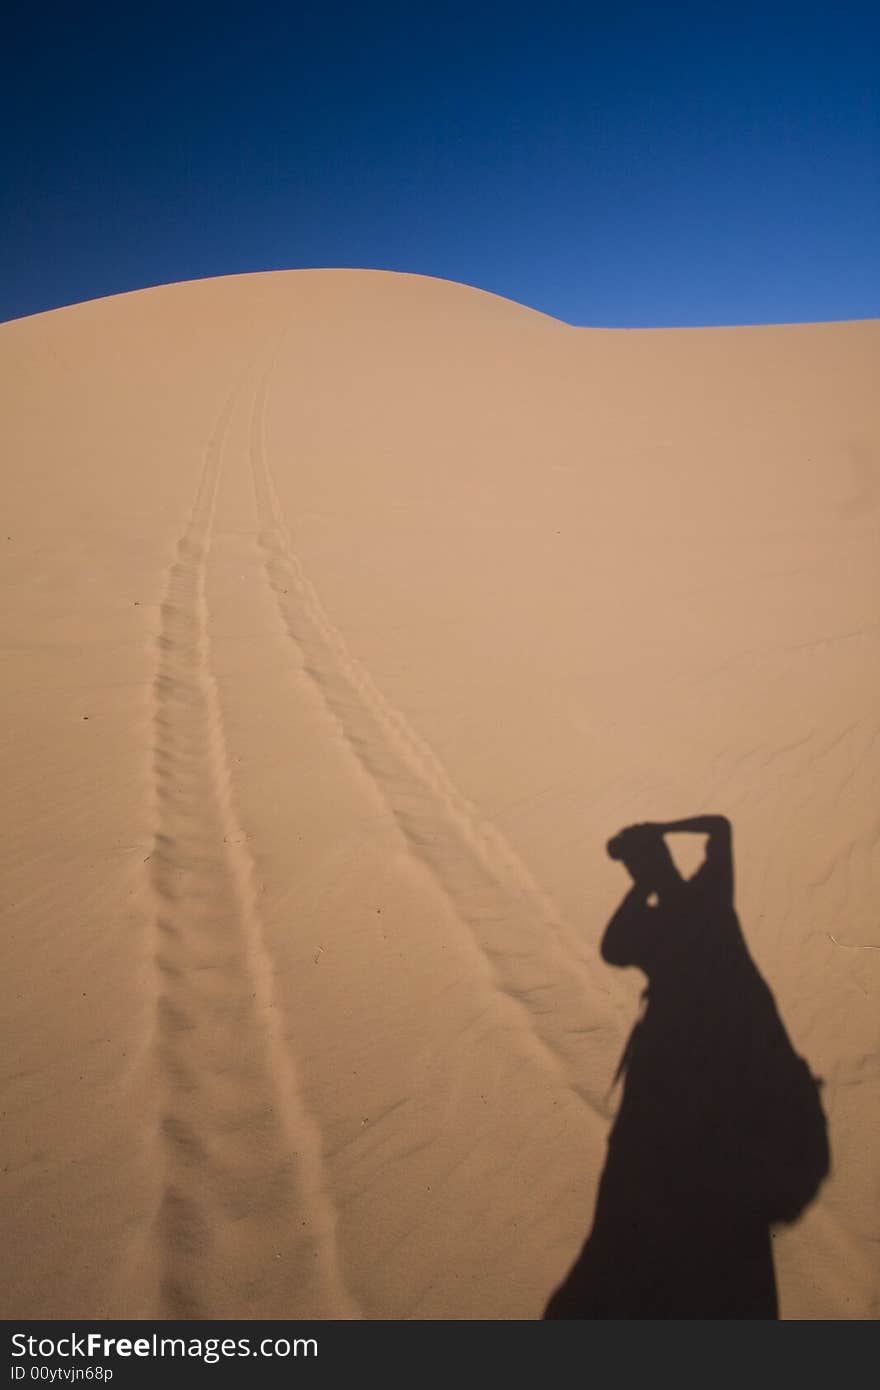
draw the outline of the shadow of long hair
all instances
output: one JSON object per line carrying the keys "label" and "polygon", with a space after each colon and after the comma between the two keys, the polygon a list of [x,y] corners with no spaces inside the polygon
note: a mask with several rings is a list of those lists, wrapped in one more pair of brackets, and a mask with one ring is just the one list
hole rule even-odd
{"label": "shadow of long hair", "polygon": [[[668,824],[630,827],[608,843],[608,854],[624,863],[634,883],[604,932],[601,951],[609,965],[639,967],[648,977],[641,1016],[630,1035],[618,1071],[624,1086],[597,1195],[592,1227],[578,1260],[547,1306],[546,1319],[773,1318],[778,1312],[770,1228],[797,1220],[829,1171],[827,1129],[817,1081],[792,1047],[770,991],[749,954],[734,908],[731,828],[725,817],[705,816]],[[676,830],[708,835],[705,862],[689,881],[680,876],[663,836]]]}

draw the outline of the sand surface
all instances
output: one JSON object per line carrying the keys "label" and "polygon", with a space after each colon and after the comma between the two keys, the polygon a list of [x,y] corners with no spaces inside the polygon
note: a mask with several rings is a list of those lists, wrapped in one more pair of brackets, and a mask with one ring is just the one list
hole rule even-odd
{"label": "sand surface", "polygon": [[[878,1045],[880,834],[880,323],[641,332],[577,329],[459,284],[376,272],[309,270],[163,286],[0,326],[3,408],[1,877],[4,1317],[169,1317],[538,1318],[587,1236],[620,1088],[611,1082],[639,1008],[644,975],[605,964],[598,943],[629,882],[604,845],[623,824],[718,812],[732,822],[739,922],[794,1047],[822,1081],[832,1172],[801,1219],[773,1237],[783,1318],[870,1318],[880,1313],[880,1051]],[[700,863],[701,840],[672,843],[685,873]]]}

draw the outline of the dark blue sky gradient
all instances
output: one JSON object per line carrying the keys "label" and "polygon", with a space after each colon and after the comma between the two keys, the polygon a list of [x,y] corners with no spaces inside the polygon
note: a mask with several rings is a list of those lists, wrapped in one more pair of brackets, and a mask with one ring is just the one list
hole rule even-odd
{"label": "dark blue sky gradient", "polygon": [[479,286],[578,324],[637,326],[806,321],[880,316],[880,5],[870,3],[643,3],[372,3],[166,5],[141,8],[36,4],[7,8],[0,103],[5,147],[0,205],[0,320],[162,282],[256,270],[321,266],[367,266],[435,275]]}

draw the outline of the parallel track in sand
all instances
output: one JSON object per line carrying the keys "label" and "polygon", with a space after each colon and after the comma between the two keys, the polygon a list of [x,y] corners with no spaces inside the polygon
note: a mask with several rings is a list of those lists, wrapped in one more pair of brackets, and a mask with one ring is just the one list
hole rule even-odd
{"label": "parallel track in sand", "polygon": [[[156,1222],[160,1256],[158,1311],[164,1317],[218,1317],[256,1306],[263,1316],[285,1316],[297,1305],[337,1316],[359,1316],[341,1277],[335,1250],[335,1214],[323,1181],[320,1134],[302,1099],[293,1060],[281,1033],[271,964],[266,951],[253,864],[234,804],[222,711],[212,670],[205,575],[227,434],[239,391],[233,390],[208,444],[195,502],[171,568],[161,614],[154,707],[154,766],[158,826],[152,858],[152,884],[157,900],[157,1044],[162,1100],[161,1141],[164,1178]],[[266,1228],[275,1232],[273,1252],[266,1251]]]}
{"label": "parallel track in sand", "polygon": [[517,1040],[554,1077],[584,1101],[602,1127],[607,1116],[607,1094],[587,1085],[589,1054],[595,1047],[596,1035],[612,1027],[614,1013],[608,989],[595,967],[596,956],[588,954],[499,831],[460,793],[433,752],[376,685],[331,620],[296,551],[280,503],[267,457],[266,414],[273,364],[269,364],[257,392],[251,421],[250,460],[265,571],[285,628],[302,657],[302,666],[357,760],[386,802],[412,855],[426,867],[489,967],[494,985],[507,1002]]}

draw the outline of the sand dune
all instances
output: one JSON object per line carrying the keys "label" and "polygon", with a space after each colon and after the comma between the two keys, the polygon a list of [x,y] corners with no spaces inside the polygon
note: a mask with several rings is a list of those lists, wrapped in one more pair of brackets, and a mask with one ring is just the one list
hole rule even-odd
{"label": "sand dune", "polygon": [[[622,1081],[613,1079],[639,1010],[644,974],[603,962],[598,944],[630,881],[604,845],[623,825],[717,812],[732,823],[737,919],[794,1050],[820,1079],[832,1169],[799,1219],[772,1231],[780,1312],[784,1318],[869,1318],[879,1314],[878,787],[880,783],[880,437],[877,322],[646,332],[575,329],[488,294],[445,282],[376,272],[310,270],[163,286],[0,326],[4,403],[2,896],[4,991],[2,1220],[7,1252],[0,1303],[5,1317],[164,1317],[539,1318],[588,1235]],[[683,873],[698,868],[704,840],[691,834],[669,840]]]}

